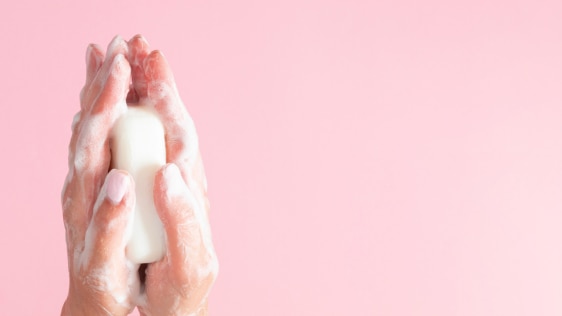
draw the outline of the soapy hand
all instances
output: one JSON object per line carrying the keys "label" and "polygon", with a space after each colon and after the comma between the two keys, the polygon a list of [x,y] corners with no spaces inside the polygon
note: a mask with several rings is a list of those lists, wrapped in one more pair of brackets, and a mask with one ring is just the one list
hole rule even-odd
{"label": "soapy hand", "polygon": [[193,122],[179,96],[170,67],[161,52],[157,51],[150,52],[148,44],[142,36],[138,35],[129,40],[129,60],[132,71],[132,88],[128,96],[128,102],[137,102],[153,106],[161,118],[165,130],[167,164],[156,175],[154,189],[154,198],[156,209],[165,229],[167,245],[167,253],[160,261],[149,264],[146,270],[145,288],[137,307],[142,315],[207,315],[207,297],[218,272],[218,263],[212,242],[208,218],[209,204],[204,170],[198,145],[198,139]]}
{"label": "soapy hand", "polygon": [[[117,36],[108,47],[106,57],[98,46],[90,44],[86,55],[87,73],[86,82],[80,94],[81,110],[75,117],[72,127],[72,137],[69,148],[69,170],[62,193],[63,214],[66,232],[69,273],[69,292],[62,310],[62,315],[128,315],[137,304],[142,315],[207,315],[207,297],[218,272],[218,263],[212,243],[208,218],[209,203],[206,194],[206,181],[194,125],[178,95],[172,73],[162,54],[157,51],[150,52],[144,38],[136,35],[128,44]],[[127,109],[127,102],[151,105],[159,115],[165,128],[167,164],[155,175],[154,202],[165,229],[168,251],[162,260],[149,264],[145,271],[145,282],[141,290],[137,265],[133,266],[126,258],[126,246],[131,230],[133,206],[135,202],[134,181],[126,171],[113,170],[107,174],[111,161],[109,142],[110,132],[115,122]]]}
{"label": "soapy hand", "polygon": [[97,45],[90,45],[86,53],[87,73],[86,82],[80,94],[81,110],[75,117],[72,128],[72,137],[69,148],[69,170],[62,193],[63,214],[66,234],[69,276],[69,292],[62,310],[62,315],[128,315],[135,307],[132,293],[138,293],[139,283],[136,268],[131,266],[125,258],[125,249],[135,197],[133,180],[125,171],[112,170],[108,175],[110,157],[108,136],[114,122],[126,109],[125,97],[128,91],[131,78],[131,68],[126,58],[128,54],[127,42],[117,36],[109,45],[105,58],[102,50]]}

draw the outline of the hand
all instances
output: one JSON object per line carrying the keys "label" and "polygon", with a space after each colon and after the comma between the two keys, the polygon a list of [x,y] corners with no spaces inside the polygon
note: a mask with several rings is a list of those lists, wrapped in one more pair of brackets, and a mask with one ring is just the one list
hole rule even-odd
{"label": "hand", "polygon": [[165,129],[167,164],[156,175],[154,189],[154,198],[156,209],[163,223],[167,239],[167,253],[160,261],[149,264],[146,271],[145,291],[138,307],[142,315],[207,315],[207,297],[218,272],[218,263],[212,242],[208,218],[209,204],[206,194],[206,180],[198,144],[198,139],[193,122],[179,96],[170,67],[160,51],[149,52],[148,42],[139,34],[129,41],[129,59],[132,70],[133,91],[129,94],[129,102],[137,102],[152,105],[161,117]]}
{"label": "hand", "polygon": [[128,91],[131,78],[131,68],[126,59],[128,48],[127,43],[117,36],[109,46],[104,60],[103,52],[97,45],[90,45],[86,53],[87,73],[86,82],[80,96],[81,110],[75,117],[72,128],[72,137],[69,149],[69,170],[62,193],[63,214],[66,234],[69,275],[69,292],[62,310],[62,315],[128,315],[134,307],[131,293],[138,293],[139,283],[136,269],[128,264],[125,255],[126,239],[135,199],[133,179],[124,171],[113,170],[108,174],[110,155],[108,140],[109,133],[114,122],[126,109],[125,97]]}

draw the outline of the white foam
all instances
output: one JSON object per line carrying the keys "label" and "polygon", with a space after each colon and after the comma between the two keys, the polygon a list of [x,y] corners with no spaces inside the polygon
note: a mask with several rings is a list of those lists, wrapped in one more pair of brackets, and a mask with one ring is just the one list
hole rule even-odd
{"label": "white foam", "polygon": [[71,131],[74,131],[77,125],[80,120],[81,116],[81,111],[80,111],[74,115],[73,118],[71,126]]}

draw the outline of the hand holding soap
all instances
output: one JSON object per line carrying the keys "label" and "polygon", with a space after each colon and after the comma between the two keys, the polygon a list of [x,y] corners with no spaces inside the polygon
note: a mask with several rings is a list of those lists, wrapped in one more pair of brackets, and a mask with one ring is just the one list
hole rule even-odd
{"label": "hand holding soap", "polygon": [[110,145],[111,149],[112,168],[128,171],[135,181],[135,188],[136,200],[131,237],[127,244],[126,255],[131,262],[138,264],[155,262],[161,259],[165,253],[165,239],[162,223],[156,211],[153,198],[154,178],[156,173],[166,162],[166,153],[164,129],[158,116],[152,109],[145,105],[128,106],[127,111],[115,122],[112,132]]}

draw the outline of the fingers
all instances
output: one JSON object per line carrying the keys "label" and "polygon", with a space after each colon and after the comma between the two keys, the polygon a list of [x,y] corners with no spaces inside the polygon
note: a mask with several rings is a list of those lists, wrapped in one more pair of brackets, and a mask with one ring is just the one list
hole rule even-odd
{"label": "fingers", "polygon": [[131,69],[129,64],[123,54],[117,54],[113,60],[107,70],[106,78],[102,85],[101,90],[97,99],[94,103],[92,110],[92,114],[104,113],[107,112],[109,116],[115,116],[116,114],[120,114],[126,110],[126,98],[129,88],[129,84],[131,76]]}
{"label": "fingers", "polygon": [[75,147],[74,164],[78,171],[91,170],[100,172],[100,168],[107,170],[107,166],[98,164],[101,161],[109,159],[109,152],[107,138],[113,124],[120,114],[126,111],[126,106],[125,99],[130,79],[130,67],[123,54],[117,54],[109,65],[104,64],[95,79],[98,80],[100,76],[106,76],[98,96],[91,106],[90,113],[81,113],[81,128],[79,129]]}
{"label": "fingers", "polygon": [[[206,191],[202,166],[200,159],[197,134],[193,121],[182,103],[177,90],[172,70],[165,57],[160,51],[156,50],[149,53],[149,45],[141,35],[137,35],[129,41],[129,59],[131,64],[133,85],[135,93],[130,93],[128,99],[133,100],[137,97],[140,102],[145,102],[154,106],[164,124],[166,135],[166,141],[167,161],[176,163],[184,173],[185,179],[194,179],[191,184],[199,186],[202,191]],[[195,171],[193,174],[187,171]]]}
{"label": "fingers", "polygon": [[74,291],[85,293],[80,302],[85,306],[93,300],[96,304],[93,309],[83,308],[90,315],[110,314],[115,315],[128,315],[134,307],[131,294],[139,291],[139,283],[136,268],[127,262],[125,252],[126,244],[131,235],[133,210],[135,202],[134,183],[131,177],[124,171],[112,170],[107,176],[94,207],[94,214],[86,231],[83,250],[76,252],[71,266],[71,277],[75,282]]}
{"label": "fingers", "polygon": [[206,299],[218,273],[218,261],[212,243],[209,223],[205,209],[198,201],[188,188],[177,166],[172,163],[163,167],[156,175],[154,188],[155,204],[158,213],[164,225],[167,243],[167,253],[164,259],[149,265],[146,272],[146,301],[138,306],[141,313],[157,315],[179,314],[186,315],[195,315],[206,307]]}
{"label": "fingers", "polygon": [[[166,126],[170,122],[175,128],[183,126],[173,122],[181,122],[182,124],[190,118],[186,110],[179,97],[172,71],[168,63],[161,51],[155,50],[150,53],[146,58],[143,63],[145,78],[147,82],[147,97],[164,120]],[[171,130],[177,133],[181,130]]]}
{"label": "fingers", "polygon": [[117,35],[108,47],[108,51],[106,59],[98,76],[95,78],[94,83],[99,89],[98,95],[96,99],[93,103],[92,113],[95,114],[106,110],[121,101],[123,107],[122,111],[124,111],[126,105],[125,101],[131,79],[131,68],[126,58],[128,49],[124,40]]}
{"label": "fingers", "polygon": [[120,36],[116,35],[108,45],[107,49],[107,53],[105,61],[105,63],[109,62],[115,58],[118,54],[121,54],[127,56],[128,54],[128,48],[127,44],[124,39]]}
{"label": "fingers", "polygon": [[100,68],[104,59],[104,53],[102,49],[99,45],[95,44],[90,44],[87,49],[86,56],[86,63],[87,67],[86,78],[86,87],[92,82]]}
{"label": "fingers", "polygon": [[98,98],[89,113],[82,120],[74,151],[74,158],[73,165],[77,179],[82,188],[79,195],[73,198],[90,201],[86,209],[91,213],[93,203],[110,164],[109,134],[115,121],[126,109],[126,104],[124,100],[130,74],[130,68],[123,55],[119,54],[108,68],[110,73]]}
{"label": "fingers", "polygon": [[[199,153],[198,139],[195,127],[193,121],[189,115],[178,94],[172,71],[167,61],[161,52],[157,50],[150,53],[146,58],[143,63],[147,85],[147,98],[153,105],[163,121],[166,132],[167,161],[176,163],[182,170],[188,170],[196,164],[197,157]],[[186,175],[187,179],[192,175]]]}
{"label": "fingers", "polygon": [[[102,63],[103,51],[96,45],[90,45],[87,51],[87,85],[83,91],[81,112],[76,116],[73,125],[73,133],[69,148],[69,172],[63,193],[63,206],[65,217],[72,221],[67,231],[71,230],[78,231],[73,234],[78,238],[83,237],[85,229],[79,228],[87,225],[85,220],[90,218],[94,202],[109,167],[110,157],[108,136],[114,121],[125,110],[126,104],[121,101],[125,98],[127,87],[130,81],[130,67],[123,54],[126,50],[123,46],[124,41],[117,36],[109,46],[106,61]],[[92,108],[98,112],[105,111],[104,113],[93,113]],[[100,79],[105,76],[105,80]]]}
{"label": "fingers", "polygon": [[190,191],[185,183],[177,166],[172,163],[163,167],[156,175],[154,189],[155,205],[158,213],[163,223],[167,238],[167,256],[173,266],[181,269],[188,262],[203,268],[208,267],[209,263],[216,261],[206,209]]}
{"label": "fingers", "polygon": [[[125,100],[130,80],[131,68],[122,53],[115,54],[124,41],[117,36],[109,46],[106,61],[95,77],[93,85],[89,92],[90,94],[96,92],[95,100],[90,100],[92,96],[85,97],[85,102],[91,103],[84,106],[85,110],[80,113],[80,128],[74,130],[70,151],[74,152],[93,149],[95,154],[100,154],[99,150],[94,150],[104,144],[103,137],[107,135],[115,119],[126,110],[126,105]],[[85,157],[79,157],[80,162]],[[89,156],[94,159],[97,156]],[[111,60],[109,56],[114,56]],[[76,162],[77,155],[74,156]],[[84,166],[87,168],[91,166]]]}
{"label": "fingers", "polygon": [[134,182],[127,172],[114,169],[108,174],[94,207],[94,214],[86,232],[86,236],[83,263],[93,266],[102,266],[106,263],[125,258],[125,249],[127,241],[131,233],[132,214],[135,201],[134,190]]}
{"label": "fingers", "polygon": [[147,97],[147,82],[145,78],[144,66],[143,64],[145,60],[149,53],[149,45],[145,38],[141,34],[136,35],[129,41],[128,46],[129,54],[128,58],[131,65],[132,73],[132,78],[134,95],[136,95],[137,99],[142,99]]}
{"label": "fingers", "polygon": [[167,61],[160,50],[153,50],[144,60],[143,64],[145,77],[147,81],[147,89],[148,97],[154,101],[169,101],[158,105],[164,107],[158,110],[164,113],[168,110],[172,110],[174,109],[166,106],[172,103],[176,102],[178,98],[175,82],[172,71]]}
{"label": "fingers", "polygon": [[[90,218],[94,202],[109,167],[110,157],[108,138],[112,125],[119,115],[126,110],[125,98],[130,80],[131,69],[125,57],[127,50],[127,43],[117,35],[109,45],[105,57],[100,47],[96,45],[90,45],[86,53],[87,69],[86,84],[82,92],[81,103],[82,109],[73,125],[73,133],[69,149],[69,173],[63,193],[63,205],[68,204],[74,206],[63,207],[66,213],[75,212],[84,214],[68,214],[64,216],[74,223],[68,226],[74,228],[86,225],[83,220]],[[84,234],[83,229],[81,234],[73,234],[77,236]]]}
{"label": "fingers", "polygon": [[[103,88],[108,78],[112,73],[112,68],[115,58],[119,55],[127,56],[127,50],[128,50],[126,42],[119,36],[116,36],[111,42],[108,46],[105,58],[102,65],[97,74],[93,80],[90,88],[84,98],[84,102],[90,107],[85,107],[89,110],[90,108],[95,102]],[[127,82],[128,87],[129,82]]]}

